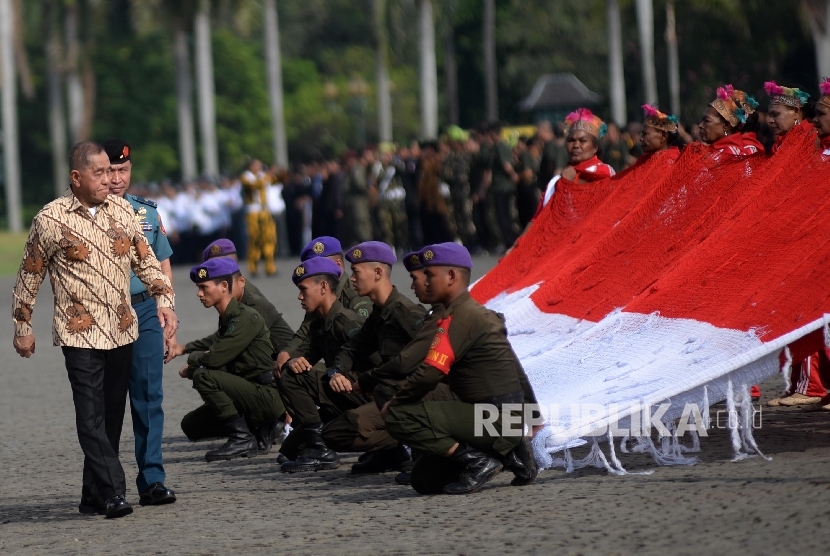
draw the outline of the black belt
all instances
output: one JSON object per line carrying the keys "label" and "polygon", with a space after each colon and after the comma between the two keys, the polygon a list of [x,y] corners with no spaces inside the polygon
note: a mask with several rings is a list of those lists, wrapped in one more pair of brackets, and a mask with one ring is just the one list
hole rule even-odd
{"label": "black belt", "polygon": [[269,370],[254,378],[254,381],[258,383],[263,385],[267,385],[275,382],[276,380],[273,371]]}
{"label": "black belt", "polygon": [[131,298],[131,305],[136,305],[146,300],[151,298],[150,294],[146,291],[140,293],[132,295]]}

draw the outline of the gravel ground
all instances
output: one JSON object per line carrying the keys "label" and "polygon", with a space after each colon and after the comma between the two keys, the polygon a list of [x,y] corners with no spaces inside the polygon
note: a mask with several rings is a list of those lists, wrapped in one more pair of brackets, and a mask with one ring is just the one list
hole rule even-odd
{"label": "gravel ground", "polygon": [[[13,328],[9,317],[0,346],[2,388],[0,392],[0,461],[6,472],[0,484],[0,554],[107,553],[257,554],[262,553],[322,554],[423,553],[464,554],[528,553],[557,554],[707,553],[822,554],[830,518],[830,412],[806,412],[797,408],[764,408],[762,426],[754,436],[771,461],[755,458],[732,464],[728,434],[715,428],[702,442],[701,462],[695,466],[659,467],[643,455],[620,455],[629,472],[653,468],[654,474],[615,477],[593,468],[566,475],[561,470],[543,471],[534,485],[511,488],[507,474],[502,474],[476,495],[423,497],[394,483],[392,474],[352,477],[347,470],[358,454],[346,454],[342,468],[333,471],[289,476],[279,472],[275,453],[253,459],[207,464],[202,454],[222,442],[189,443],[178,428],[181,417],[201,402],[196,392],[175,373],[182,361],[169,364],[165,378],[165,463],[169,487],[177,490],[177,504],[147,509],[137,505],[131,422],[127,411],[121,447],[128,485],[128,499],[135,504],[135,514],[119,520],[80,516],[76,508],[80,494],[82,458],[75,431],[71,395],[60,350],[51,346],[51,295],[47,285],[41,291],[34,319],[39,348],[32,360],[19,359],[12,347]],[[201,308],[184,267],[175,270],[182,342],[213,332],[217,314]],[[283,261],[277,279],[253,279],[294,327],[302,316],[289,275],[293,262]],[[13,277],[0,278],[0,299],[9,310]],[[779,379],[762,384],[765,402],[782,388]],[[494,258],[477,258],[478,273],[493,266]],[[794,534],[802,525],[813,523],[814,534]],[[398,269],[396,279],[407,293],[408,283]]]}

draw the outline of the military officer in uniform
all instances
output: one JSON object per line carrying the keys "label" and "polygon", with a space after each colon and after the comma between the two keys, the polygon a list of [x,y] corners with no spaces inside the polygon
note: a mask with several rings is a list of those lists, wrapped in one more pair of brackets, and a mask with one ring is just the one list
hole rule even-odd
{"label": "military officer in uniform", "polygon": [[[335,292],[338,299],[344,307],[353,311],[364,318],[368,318],[373,303],[366,297],[360,296],[354,289],[345,271],[343,252],[340,241],[336,238],[328,236],[316,237],[304,247],[300,256],[302,262],[318,257],[330,258],[341,270],[342,275]],[[277,368],[280,369],[289,358],[289,354],[292,350],[296,350],[302,343],[307,335],[312,321],[318,318],[314,312],[307,312],[301,325],[291,342],[279,354],[277,360]]]}
{"label": "military officer in uniform", "polygon": [[170,347],[172,358],[189,353],[188,362],[180,371],[180,377],[192,379],[194,388],[213,412],[213,417],[224,423],[228,440],[221,448],[206,453],[206,461],[212,461],[254,456],[259,453],[258,442],[248,423],[255,428],[274,423],[285,411],[273,374],[273,350],[264,318],[255,310],[237,301],[233,293],[234,276],[240,273],[237,262],[227,257],[217,257],[192,268],[190,278],[198,287],[198,297],[205,307],[216,309],[220,317],[219,330],[211,336],[183,345],[177,344]]}
{"label": "military officer in uniform", "polygon": [[253,160],[247,171],[243,173],[240,179],[243,189],[248,231],[248,264],[251,275],[256,276],[260,259],[264,261],[267,276],[273,275],[278,271],[274,258],[277,238],[276,231],[276,224],[268,209],[266,197],[266,188],[271,182],[269,176],[263,170],[262,162],[258,160]]}
{"label": "military officer in uniform", "polygon": [[452,213],[455,220],[456,230],[459,238],[464,245],[474,245],[476,241],[476,230],[472,215],[472,204],[470,179],[472,156],[466,149],[466,145],[469,139],[469,134],[459,127],[452,124],[446,132],[450,141],[451,150],[444,158],[441,169],[441,177],[448,184],[453,207]]}
{"label": "military officer in uniform", "polygon": [[299,346],[288,351],[290,357],[281,370],[280,385],[283,397],[296,426],[280,450],[285,459],[281,467],[284,472],[313,471],[339,467],[339,460],[336,452],[326,445],[322,436],[323,424],[347,410],[361,406],[369,401],[367,397],[356,393],[331,389],[329,373],[313,366],[321,359],[330,367],[341,347],[360,330],[364,320],[360,315],[342,305],[336,294],[342,270],[335,262],[325,257],[315,257],[307,260],[295,269],[292,279],[300,291],[298,298],[306,311],[318,317],[311,321],[308,332]]}
{"label": "military officer in uniform", "polygon": [[[269,338],[274,349],[274,355],[290,342],[294,333],[281,314],[271,302],[262,295],[252,283],[248,283],[241,273],[233,274],[233,296],[240,303],[256,310],[264,320],[269,332]],[[223,422],[219,420],[210,405],[206,404],[187,414],[181,423],[182,430],[190,440],[194,441],[223,436],[225,431]],[[229,239],[220,239],[207,246],[203,254],[205,262],[220,257],[227,257],[236,260],[236,250],[234,245]],[[277,422],[266,424],[254,431],[260,445],[260,450],[269,453],[277,432]]]}
{"label": "military officer in uniform", "polygon": [[[129,387],[131,412],[135,442],[135,454],[139,472],[136,481],[141,505],[157,505],[175,502],[176,497],[173,491],[165,487],[166,476],[163,465],[162,442],[164,415],[162,407],[163,395],[162,381],[165,352],[165,342],[162,328],[158,320],[156,302],[150,295],[142,282],[131,272],[130,287],[131,303],[139,322],[139,336],[134,345],[132,367]],[[161,266],[162,271],[173,286],[170,258],[173,252],[154,202],[128,193],[132,166],[130,145],[122,139],[109,139],[102,143],[110,161],[110,194],[122,197],[129,202],[135,212],[136,218]]]}
{"label": "military officer in uniform", "polygon": [[[413,487],[421,493],[465,494],[475,492],[501,471],[503,465],[514,473],[513,485],[526,485],[534,480],[538,472],[528,438],[519,432],[514,436],[501,434],[501,414],[495,422],[496,436],[485,428],[480,436],[475,433],[475,404],[492,404],[501,412],[504,403],[536,403],[535,395],[517,357],[509,344],[503,317],[479,305],[468,293],[472,261],[466,249],[453,244],[427,246],[421,254],[425,269],[427,290],[440,307],[436,314],[438,327],[427,356],[405,385],[382,410],[389,434],[424,454],[413,467],[411,480]],[[424,396],[446,379],[459,401],[424,401]]]}
{"label": "military officer in uniform", "polygon": [[[374,306],[372,312],[359,332],[342,348],[329,372],[331,388],[337,392],[364,392],[350,376],[359,375],[368,370],[354,365],[359,358],[366,359],[375,352],[379,353],[381,360],[379,367],[388,375],[398,373],[401,366],[401,351],[410,343],[424,323],[426,310],[401,294],[391,282],[391,268],[397,260],[393,249],[383,242],[370,241],[355,246],[346,255],[352,270],[351,280],[357,292],[370,298]],[[402,463],[410,460],[409,452],[385,432],[385,426],[376,404],[372,402],[354,410],[348,411],[324,427],[323,438],[328,446],[341,451],[368,451],[351,469],[354,474],[383,472],[399,468]],[[375,383],[365,393],[372,393]]]}

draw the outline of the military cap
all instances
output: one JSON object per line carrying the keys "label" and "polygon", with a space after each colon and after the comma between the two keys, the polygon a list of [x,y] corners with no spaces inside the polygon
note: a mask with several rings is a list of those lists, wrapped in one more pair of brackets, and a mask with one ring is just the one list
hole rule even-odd
{"label": "military cap", "polygon": [[419,253],[419,258],[424,266],[447,266],[464,268],[469,269],[473,268],[472,260],[468,250],[462,245],[450,242],[425,246]]}
{"label": "military cap", "polygon": [[347,260],[353,264],[368,262],[376,262],[393,265],[397,260],[394,250],[388,245],[382,242],[376,241],[367,241],[352,247],[346,255]]}
{"label": "military cap", "polygon": [[203,261],[218,257],[225,257],[237,253],[234,243],[231,240],[223,238],[224,239],[219,239],[209,244],[203,252]]}
{"label": "military cap", "polygon": [[199,265],[194,266],[190,272],[190,279],[195,283],[202,283],[208,280],[212,280],[229,277],[240,270],[236,261],[230,258],[224,257],[217,257],[206,261]]}
{"label": "military cap", "polygon": [[305,261],[317,257],[327,257],[333,255],[342,255],[342,246],[340,242],[337,238],[329,236],[321,236],[314,239],[305,246],[301,252],[300,257],[301,261]]}
{"label": "military cap", "polygon": [[111,164],[121,164],[131,160],[131,147],[124,139],[107,139],[100,144],[104,147],[106,153],[108,156]]}
{"label": "military cap", "polygon": [[295,269],[292,275],[293,282],[297,285],[307,278],[319,275],[329,275],[333,276],[339,280],[342,274],[341,268],[332,260],[322,256],[318,256],[305,261]]}
{"label": "military cap", "polygon": [[407,271],[411,272],[415,270],[420,270],[424,268],[423,262],[421,260],[418,251],[406,254],[403,258],[403,263]]}

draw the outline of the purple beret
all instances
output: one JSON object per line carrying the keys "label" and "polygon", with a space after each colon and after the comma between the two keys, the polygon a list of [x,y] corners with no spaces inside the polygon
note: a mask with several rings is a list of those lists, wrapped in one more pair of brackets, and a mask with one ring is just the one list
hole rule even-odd
{"label": "purple beret", "polygon": [[216,257],[225,257],[237,253],[235,246],[231,240],[227,239],[218,239],[207,246],[203,252],[203,262]]}
{"label": "purple beret", "polygon": [[292,275],[293,282],[297,285],[307,278],[318,275],[330,275],[335,277],[339,280],[342,274],[341,268],[332,260],[322,256],[318,256],[305,261],[295,269]]}
{"label": "purple beret", "polygon": [[421,270],[425,267],[419,256],[419,252],[417,251],[406,254],[403,258],[403,263],[407,271],[410,272],[417,270]]}
{"label": "purple beret", "polygon": [[368,262],[376,262],[393,265],[397,260],[394,250],[388,245],[382,242],[376,241],[367,241],[352,247],[346,255],[346,259],[353,264]]}
{"label": "purple beret", "polygon": [[211,280],[228,277],[240,270],[236,261],[230,258],[224,257],[218,257],[206,261],[199,265],[194,266],[190,272],[190,279],[196,284]]}
{"label": "purple beret", "polygon": [[300,257],[301,261],[305,261],[317,257],[327,257],[333,255],[342,255],[342,246],[340,242],[337,238],[329,236],[321,236],[314,239],[305,246],[301,252]]}
{"label": "purple beret", "polygon": [[468,250],[464,246],[451,242],[425,246],[419,253],[419,258],[424,266],[446,266],[459,267],[469,269],[473,268],[472,260]]}

